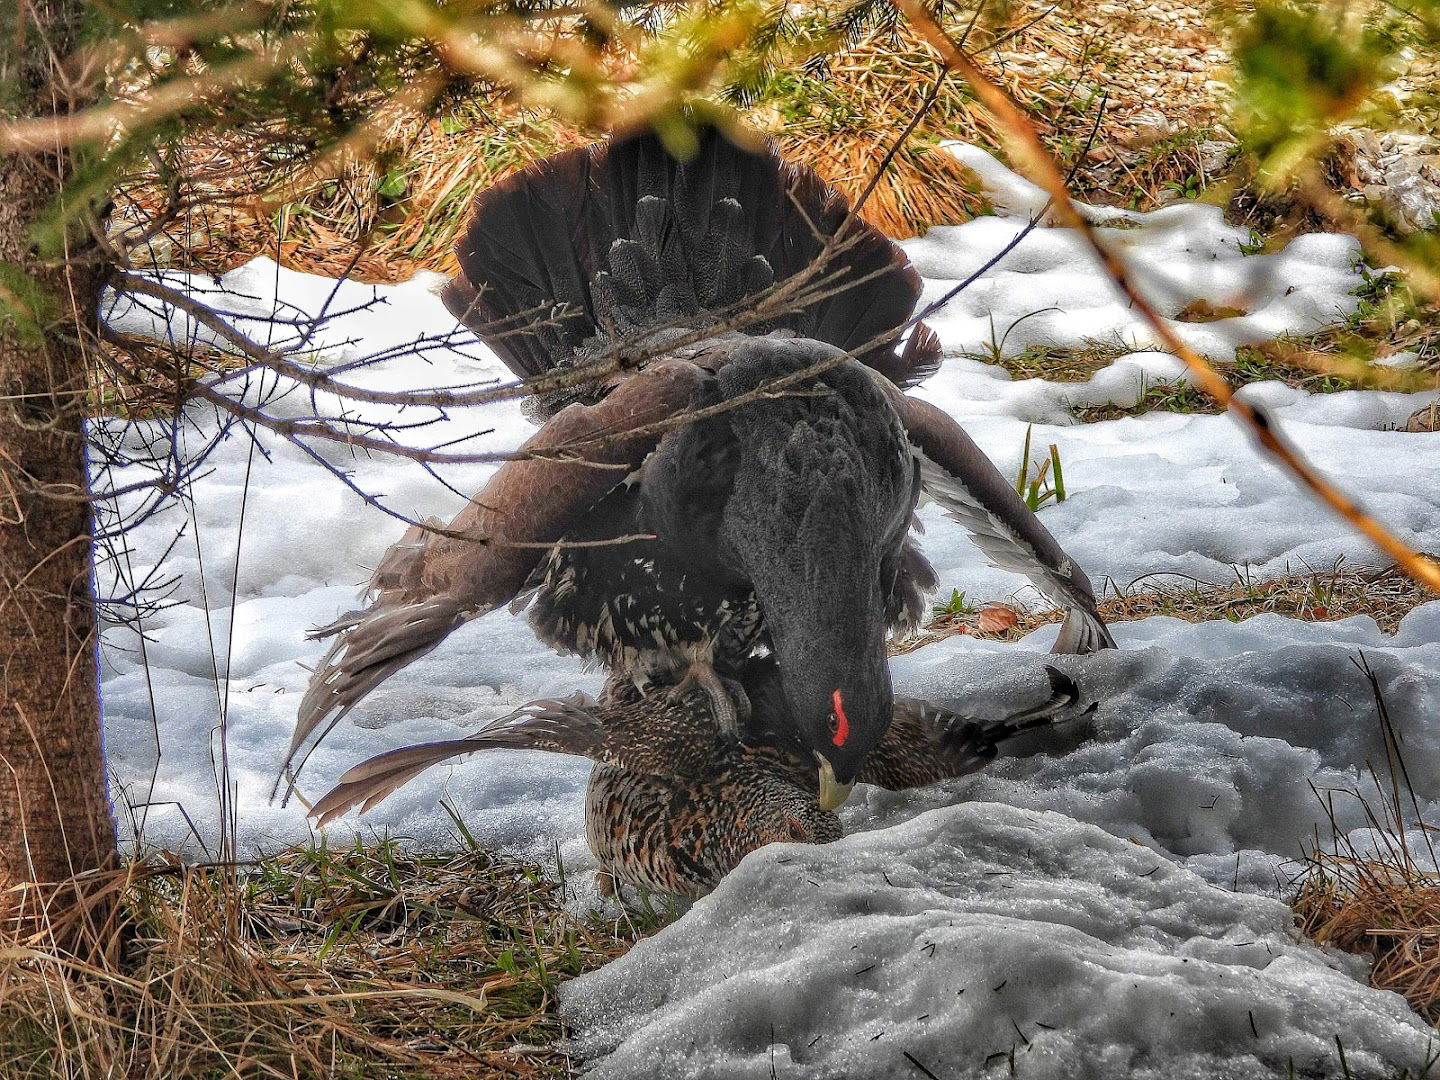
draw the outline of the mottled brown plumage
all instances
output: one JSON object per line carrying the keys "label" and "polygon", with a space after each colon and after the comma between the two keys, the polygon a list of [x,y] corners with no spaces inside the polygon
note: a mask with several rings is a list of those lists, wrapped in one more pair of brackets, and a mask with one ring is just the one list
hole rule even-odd
{"label": "mottled brown plumage", "polygon": [[[712,718],[707,696],[697,688],[674,695],[640,692],[629,679],[611,678],[599,702],[577,695],[565,700],[538,701],[489,724],[468,738],[403,748],[376,756],[350,770],[311,810],[322,826],[355,806],[368,809],[429,766],[447,758],[489,748],[542,750],[588,757],[598,763],[589,781],[586,805],[587,840],[601,867],[602,890],[615,881],[683,896],[708,891],[748,853],[770,842],[827,843],[842,836],[838,817],[820,807],[814,759],[783,723],[784,698],[772,660],[754,662],[742,683],[754,710],[740,742],[724,736]],[[1051,694],[1041,705],[992,722],[965,717],[913,698],[897,698],[892,724],[860,774],[860,781],[896,790],[972,773],[993,759],[1002,741],[1071,714],[1080,696],[1072,680],[1049,667]]]}

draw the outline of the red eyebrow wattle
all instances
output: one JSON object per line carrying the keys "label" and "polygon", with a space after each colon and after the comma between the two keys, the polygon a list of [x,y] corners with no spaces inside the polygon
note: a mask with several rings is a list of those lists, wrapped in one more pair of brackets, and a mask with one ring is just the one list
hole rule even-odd
{"label": "red eyebrow wattle", "polygon": [[844,709],[841,691],[837,689],[833,691],[832,698],[837,725],[832,741],[835,746],[843,746],[848,738],[849,730],[849,722]]}

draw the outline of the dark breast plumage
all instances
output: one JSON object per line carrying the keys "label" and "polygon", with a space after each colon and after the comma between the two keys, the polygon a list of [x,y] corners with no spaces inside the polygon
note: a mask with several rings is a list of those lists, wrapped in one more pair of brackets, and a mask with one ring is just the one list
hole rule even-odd
{"label": "dark breast plumage", "polygon": [[[895,409],[864,367],[827,345],[781,338],[737,344],[713,373],[707,401],[746,401],[667,435],[631,482],[613,492],[569,532],[538,568],[531,621],[544,642],[645,682],[686,680],[707,690],[715,717],[733,730],[746,705],[733,686],[735,673],[756,652],[775,651],[785,669],[806,675],[807,708],[829,713],[834,692],[842,686],[854,726],[868,729],[867,751],[889,715],[888,687],[882,672],[886,628],[918,617],[918,599],[934,581],[928,565],[908,541],[908,524],[919,493],[917,470]],[[771,382],[793,377],[788,393],[754,393]]]}

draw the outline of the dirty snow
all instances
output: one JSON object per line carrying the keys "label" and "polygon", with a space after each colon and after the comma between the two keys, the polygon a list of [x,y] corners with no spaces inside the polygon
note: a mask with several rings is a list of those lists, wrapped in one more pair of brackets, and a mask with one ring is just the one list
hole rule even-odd
{"label": "dirty snow", "polygon": [[[680,921],[619,963],[575,983],[568,1001],[584,1046],[618,1050],[603,1071],[661,1054],[677,1076],[768,1076],[773,1055],[779,1077],[921,1075],[902,1050],[942,1077],[981,1075],[1015,1044],[1029,1075],[1246,1076],[1335,1066],[1326,1056],[1339,1034],[1355,1076],[1415,1066],[1426,1036],[1397,998],[1363,988],[1355,964],[1295,943],[1276,895],[1303,843],[1330,826],[1310,785],[1342,792],[1370,785],[1365,764],[1385,761],[1368,689],[1351,660],[1363,650],[1387,691],[1424,813],[1440,811],[1440,603],[1418,608],[1390,638],[1365,617],[1318,625],[1270,617],[1193,626],[1160,617],[1115,627],[1123,652],[1061,663],[1101,705],[1092,722],[964,780],[905,794],[861,790],[844,813],[854,836],[832,849],[762,851]],[[224,748],[242,852],[267,850],[311,836],[300,807],[271,805],[267,798],[308,672],[323,650],[303,633],[353,606],[366,571],[402,528],[293,445],[231,431],[177,503],[133,532],[126,556],[97,568],[101,594],[125,593],[169,549],[163,572],[178,576],[171,606],[102,635],[106,744],[125,836],[198,854],[214,849],[220,817],[216,773]],[[1042,512],[1047,525],[1099,583],[1165,573],[1225,582],[1239,563],[1258,576],[1380,561],[1378,555],[1259,457],[1227,417],[1161,414],[1084,426],[1071,423],[1067,404],[1137,400],[1148,381],[1179,376],[1065,229],[1039,227],[932,320],[951,360],[918,392],[956,415],[1005,473],[1015,473],[1028,424],[1036,446],[1059,445],[1071,498]],[[505,369],[448,318],[426,274],[398,287],[338,284],[255,260],[220,281],[168,272],[165,279],[231,311],[238,326],[374,390],[501,384]],[[1094,211],[1168,316],[1196,299],[1245,314],[1178,328],[1205,353],[1338,322],[1355,308],[1356,242],[1344,236],[1303,236],[1272,256],[1243,255],[1244,237],[1208,207],[1180,204],[1149,214]],[[372,695],[311,758],[301,790],[313,799],[357,759],[401,743],[453,737],[532,698],[598,688],[600,678],[539,645],[522,617],[498,612],[466,627]],[[385,831],[435,845],[449,836],[444,796],[481,841],[542,857],[557,847],[575,882],[591,864],[581,833],[584,761],[495,751],[436,769],[372,812],[329,829],[333,841]],[[1395,431],[1425,396],[1362,391],[1317,397],[1271,383],[1250,388],[1297,446],[1413,544],[1432,547],[1440,525],[1440,461],[1428,435]],[[895,660],[896,689],[978,713],[1032,700],[1054,629],[1009,646],[955,637]],[[978,150],[957,149],[993,190],[998,213],[905,243],[933,299],[970,275],[1021,230],[1044,198]],[[496,467],[483,461],[434,469],[314,442],[315,454],[399,514],[450,516]],[[449,413],[366,404],[360,413],[418,423],[412,443],[489,432],[452,450],[506,451],[531,431],[512,400]],[[995,569],[932,506],[921,514],[942,585],[979,600],[1035,601],[1023,580]],[[981,359],[994,351],[1094,341],[1127,353],[1085,384],[1016,381]],[[250,372],[245,399],[293,420],[328,413],[335,401]],[[209,341],[180,315],[120,298],[107,311],[111,324],[160,336]],[[187,413],[183,441],[193,451],[219,430],[212,408]],[[109,423],[106,432],[141,457],[158,425]],[[1356,844],[1371,842],[1359,805],[1339,795],[1336,820]],[[106,476],[112,486],[136,481],[145,464]]]}

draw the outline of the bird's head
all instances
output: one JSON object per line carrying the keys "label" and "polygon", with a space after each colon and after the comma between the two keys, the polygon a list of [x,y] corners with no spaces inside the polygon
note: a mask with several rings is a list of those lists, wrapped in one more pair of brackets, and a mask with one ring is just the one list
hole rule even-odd
{"label": "bird's head", "polygon": [[829,551],[816,550],[788,567],[781,558],[753,572],[753,585],[765,615],[772,653],[762,695],[747,682],[752,704],[775,740],[814,763],[820,805],[830,811],[844,804],[867,757],[885,735],[893,717],[894,701],[886,648],[887,634],[877,568],[858,545],[843,545]]}
{"label": "bird's head", "polygon": [[829,642],[821,640],[788,649],[777,641],[776,650],[790,720],[806,750],[813,755],[817,769],[818,794],[821,808],[833,811],[845,802],[867,757],[883,737],[893,716],[893,694],[885,658],[883,627],[869,649],[843,649],[844,656],[827,656]]}
{"label": "bird's head", "polygon": [[[810,652],[798,659],[796,668],[782,670],[777,653],[751,660],[742,678],[752,708],[749,730],[757,745],[773,746],[789,757],[791,776],[797,768],[816,767],[807,794],[829,812],[845,802],[865,759],[887,730],[896,709],[885,662],[863,665],[865,673],[827,691],[824,676],[816,683],[812,675],[830,667],[814,654],[820,642],[811,641]],[[792,701],[816,703],[810,711],[791,705]],[[857,675],[842,663],[833,667]]]}
{"label": "bird's head", "polygon": [[769,843],[825,844],[840,839],[844,833],[841,824],[835,814],[818,806],[813,796],[790,783],[777,780],[760,784],[755,803],[747,813],[747,823],[758,841],[756,847]]}
{"label": "bird's head", "polygon": [[[752,584],[765,617],[782,706],[772,711],[772,724],[785,743],[815,762],[821,807],[832,811],[845,801],[866,758],[884,736],[893,716],[893,695],[887,660],[887,629],[873,542],[861,543],[850,537],[830,548],[814,542],[816,534],[802,534],[787,544],[756,545],[751,574]],[[774,553],[767,561],[758,554],[767,550]]]}

